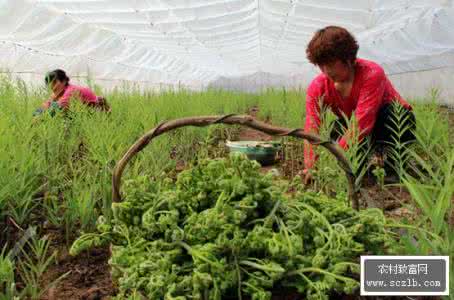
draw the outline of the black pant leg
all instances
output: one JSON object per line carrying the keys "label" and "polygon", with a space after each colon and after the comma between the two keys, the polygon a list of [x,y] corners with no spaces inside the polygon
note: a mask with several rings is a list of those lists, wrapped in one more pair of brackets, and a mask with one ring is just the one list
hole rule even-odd
{"label": "black pant leg", "polygon": [[415,131],[416,129],[416,119],[413,111],[406,109],[405,112],[406,121],[405,126],[409,128],[410,129],[406,130],[402,137],[403,142],[408,142],[412,143],[416,141]]}
{"label": "black pant leg", "polygon": [[344,133],[347,128],[347,122],[344,117],[340,117],[334,121],[333,127],[331,130],[330,135],[330,139],[334,141],[336,141],[343,136]]}
{"label": "black pant leg", "polygon": [[392,136],[392,132],[389,127],[392,122],[391,121],[390,117],[392,113],[392,107],[390,104],[386,104],[379,109],[377,116],[371,136],[371,141],[374,147],[374,150],[378,152],[382,152],[384,147],[390,140]]}
{"label": "black pant leg", "polygon": [[[394,144],[398,137],[396,133],[399,129],[397,125],[393,120],[396,120],[395,116],[398,112],[393,104],[386,104],[379,110],[372,134],[372,139],[374,143],[380,145],[382,144],[387,145]],[[403,134],[400,138],[401,142],[410,142],[415,140],[414,130],[416,129],[416,125],[414,113],[410,110],[402,107],[402,114],[401,118],[403,121],[400,128],[407,128]]]}
{"label": "black pant leg", "polygon": [[[386,149],[396,147],[396,143],[399,139],[398,132],[403,129],[405,130],[400,137],[400,143],[410,145],[415,139],[414,130],[416,129],[416,125],[414,113],[410,110],[405,108],[399,107],[399,110],[397,110],[396,104],[386,104],[379,110],[373,132],[371,136],[375,152],[383,153]],[[388,174],[397,163],[393,158],[388,156],[385,163],[388,167]],[[400,125],[395,123],[398,119],[396,116],[399,112],[400,109],[402,123]]]}

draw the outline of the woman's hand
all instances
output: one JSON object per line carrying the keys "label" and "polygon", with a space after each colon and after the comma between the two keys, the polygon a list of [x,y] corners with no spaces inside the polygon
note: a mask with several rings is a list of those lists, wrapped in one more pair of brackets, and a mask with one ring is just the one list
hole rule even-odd
{"label": "woman's hand", "polygon": [[304,169],[302,172],[302,176],[303,182],[305,185],[309,185],[310,184],[313,182],[313,178],[312,173],[310,169]]}
{"label": "woman's hand", "polygon": [[39,108],[35,110],[32,115],[33,117],[37,117],[44,113],[45,109],[41,108]]}

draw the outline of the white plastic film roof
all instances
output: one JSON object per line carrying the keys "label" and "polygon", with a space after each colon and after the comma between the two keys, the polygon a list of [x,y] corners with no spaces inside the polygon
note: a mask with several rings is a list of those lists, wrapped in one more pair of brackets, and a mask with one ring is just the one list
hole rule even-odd
{"label": "white plastic film roof", "polygon": [[306,61],[305,47],[316,29],[329,25],[344,26],[355,34],[360,44],[360,57],[371,59],[382,64],[390,75],[424,71],[454,66],[454,0],[165,0],[0,0],[0,68],[19,73],[42,74],[54,68],[64,68],[70,75],[90,73],[94,79],[124,80],[154,84],[181,84],[189,86],[203,86],[219,78],[229,78],[247,76],[256,73],[267,73],[302,78],[308,81],[317,70]]}

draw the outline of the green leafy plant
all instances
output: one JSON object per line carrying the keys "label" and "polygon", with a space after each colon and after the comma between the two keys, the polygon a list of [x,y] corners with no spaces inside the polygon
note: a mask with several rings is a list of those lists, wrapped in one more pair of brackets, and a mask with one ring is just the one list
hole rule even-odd
{"label": "green leafy plant", "polygon": [[22,254],[17,262],[18,266],[18,272],[25,286],[21,292],[22,297],[28,297],[31,299],[38,299],[50,288],[54,286],[65,277],[69,274],[69,272],[64,274],[44,287],[40,286],[40,279],[51,263],[52,264],[55,260],[56,256],[56,252],[49,255],[49,247],[50,243],[48,239],[45,237],[39,239],[33,238],[27,243],[27,247],[22,250]]}
{"label": "green leafy plant", "polygon": [[[403,220],[401,224],[392,225],[396,227],[401,228],[406,232],[401,237],[401,246],[400,253],[408,255],[452,255],[454,252],[454,226],[452,222],[454,219],[454,209],[452,201],[454,197],[454,150],[450,149],[446,149],[445,157],[447,158],[437,171],[434,171],[430,165],[422,164],[428,168],[425,172],[434,176],[429,180],[407,176],[403,180],[404,185],[411,194],[413,202],[420,212],[418,219],[411,222]],[[453,299],[454,284],[450,280],[451,299]],[[450,270],[452,274],[454,270],[454,265],[451,260]],[[414,156],[419,157],[419,154],[413,153]]]}
{"label": "green leafy plant", "polygon": [[385,184],[385,178],[386,172],[385,174],[385,169],[381,167],[376,167],[372,172],[373,174],[377,179],[378,184],[380,188],[380,190],[384,190]]}
{"label": "green leafy plant", "polygon": [[258,164],[241,156],[234,155],[227,159],[201,161],[194,167],[180,173],[176,182],[166,179],[150,182],[145,176],[127,182],[125,190],[126,201],[112,204],[113,217],[110,223],[104,216],[98,220],[97,233],[85,233],[71,246],[71,254],[75,255],[89,248],[112,243],[112,276],[118,283],[120,291],[119,298],[126,298],[138,290],[150,299],[187,299],[190,294],[192,299],[221,299],[251,297],[255,299],[270,299],[273,288],[286,286],[295,289],[313,299],[326,299],[331,292],[352,293],[359,287],[356,277],[359,271],[357,256],[365,252],[380,254],[391,239],[384,228],[386,221],[380,210],[365,210],[358,212],[349,207],[344,199],[333,199],[321,194],[310,192],[298,192],[292,198],[284,194],[290,184],[274,184],[272,175],[261,175]]}
{"label": "green leafy plant", "polygon": [[406,171],[406,167],[411,156],[408,151],[412,151],[410,145],[415,141],[405,141],[404,139],[408,132],[412,131],[411,124],[411,116],[404,107],[397,102],[392,103],[392,113],[389,118],[392,125],[387,126],[391,133],[391,137],[392,141],[386,146],[386,153],[389,159],[392,163],[391,168],[394,169],[400,180],[402,179]]}
{"label": "green leafy plant", "polygon": [[[235,113],[244,113],[254,106],[259,108],[258,117],[277,125],[298,128],[303,125],[305,91],[301,89],[268,89],[259,94],[251,94],[209,89],[204,91],[174,90],[163,87],[160,92],[141,90],[136,85],[125,84],[111,91],[104,91],[90,80],[97,93],[105,95],[113,109],[111,114],[96,113],[74,100],[69,113],[52,116],[46,113],[34,119],[31,114],[49,95],[50,91],[44,87],[32,87],[6,73],[0,76],[0,219],[9,219],[25,229],[29,225],[48,223],[58,228],[64,228],[68,242],[74,233],[93,230],[96,217],[102,212],[104,221],[98,224],[105,234],[93,236],[94,245],[104,245],[112,240],[111,231],[115,228],[121,235],[123,243],[116,244],[118,251],[127,245],[131,251],[143,252],[150,249],[141,246],[136,229],[143,225],[115,225],[118,216],[114,217],[111,208],[111,174],[115,164],[137,137],[163,120],[187,116]],[[407,207],[416,214],[416,218],[397,224],[386,224],[384,231],[404,225],[405,232],[401,233],[401,254],[448,253],[452,247],[449,224],[451,207],[447,205],[450,192],[447,186],[451,183],[447,167],[450,163],[452,147],[449,137],[448,114],[439,108],[439,93],[434,89],[430,95],[412,104],[417,123],[416,134],[417,141],[410,152],[399,152],[396,159],[409,164],[411,168],[401,176],[403,187],[410,191],[412,200]],[[212,129],[192,128],[159,137],[130,164],[125,179],[137,181],[143,178],[162,179],[170,172],[175,173],[175,161],[199,163],[201,158],[221,156],[225,154],[217,148],[204,149],[215,140],[229,139],[239,132],[219,126]],[[313,175],[315,182],[310,188],[325,195],[304,194],[306,198],[316,197],[321,202],[328,195],[337,202],[345,202],[346,183],[344,174],[326,151],[321,150],[317,168]],[[235,274],[244,274],[240,286],[250,293],[264,295],[258,286],[279,275],[281,269],[262,257],[260,262],[236,254]],[[326,292],[325,282],[332,283],[333,276],[310,269],[312,265],[293,269],[295,278],[308,284],[300,288],[319,296]],[[287,175],[293,180],[298,180],[297,174],[303,163],[303,142],[289,138],[283,162],[293,165]],[[277,208],[278,215],[285,227],[275,218],[272,232],[279,237],[297,234],[281,215],[285,204]],[[365,162],[361,152],[353,145],[347,153],[356,171]],[[322,114],[323,124],[320,132],[327,139],[335,116]],[[330,227],[309,226],[307,230],[315,230],[327,243],[331,231]],[[120,276],[126,268],[114,270],[119,277],[125,277],[123,284],[136,281],[137,277]],[[171,214],[159,210],[158,216],[167,223],[175,217]],[[148,202],[154,202],[157,196],[152,191],[153,197],[144,192],[137,199],[146,198]],[[14,297],[24,298],[20,292],[11,288],[7,299]],[[2,229],[2,242],[10,237],[10,227]],[[340,220],[329,221],[334,231],[341,230],[340,224]],[[137,299],[143,291],[131,288],[131,297]],[[15,269],[26,268],[26,258],[20,263],[14,263]],[[202,273],[196,282],[203,285],[208,282]],[[308,187],[294,186],[291,190],[301,193]],[[169,161],[169,155],[173,148],[177,149],[175,158]],[[268,272],[254,269],[250,263],[264,267]],[[301,235],[313,236],[294,224]],[[8,266],[5,249],[1,265]],[[142,187],[145,192],[153,188],[149,182]],[[307,221],[307,208],[299,207]],[[217,192],[202,197],[213,200]],[[33,254],[28,251],[33,264],[38,264]],[[146,264],[141,266],[146,274],[151,272]],[[192,258],[187,250],[182,250],[188,260]],[[197,249],[191,253],[213,253]],[[181,297],[170,292],[168,299]],[[259,283],[247,281],[254,276]],[[162,192],[169,192],[170,187],[162,188]],[[294,206],[288,210],[301,212]],[[270,212],[268,205],[261,212]],[[33,283],[34,277],[30,275],[28,281]],[[180,201],[187,204],[188,197]],[[135,255],[124,254],[128,258]],[[259,219],[267,218],[261,214]]]}
{"label": "green leafy plant", "polygon": [[6,250],[6,246],[5,245],[0,253],[0,300],[16,300],[20,299],[19,294],[16,289],[16,286],[14,274],[14,269],[15,267],[13,261],[9,257],[9,255]]}

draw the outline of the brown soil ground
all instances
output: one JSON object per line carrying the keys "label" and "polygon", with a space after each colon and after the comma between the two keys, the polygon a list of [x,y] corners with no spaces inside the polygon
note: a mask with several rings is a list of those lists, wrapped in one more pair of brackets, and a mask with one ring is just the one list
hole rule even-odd
{"label": "brown soil ground", "polygon": [[110,299],[116,293],[116,289],[111,279],[108,261],[110,257],[109,247],[97,248],[92,249],[75,257],[69,255],[68,248],[60,231],[54,230],[47,233],[52,243],[50,251],[52,252],[57,251],[57,263],[50,266],[48,270],[42,278],[42,286],[45,287],[52,283],[62,275],[67,274],[62,280],[57,283],[55,287],[51,288],[42,296],[41,300],[58,300],[62,299],[69,300],[69,299],[80,300]]}
{"label": "brown soil ground", "polygon": [[[273,138],[269,135],[260,131],[256,130],[250,128],[242,127],[238,139],[241,141],[271,141]],[[249,110],[248,114],[255,118],[256,117],[257,117],[259,111],[258,107],[253,107]],[[270,122],[270,120],[265,120],[266,124]]]}

